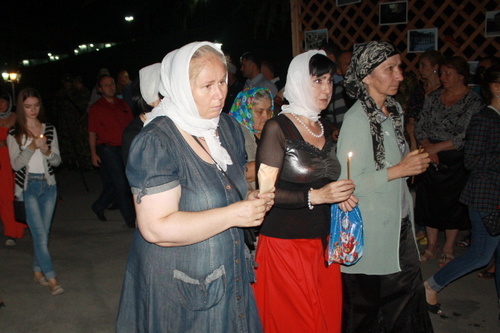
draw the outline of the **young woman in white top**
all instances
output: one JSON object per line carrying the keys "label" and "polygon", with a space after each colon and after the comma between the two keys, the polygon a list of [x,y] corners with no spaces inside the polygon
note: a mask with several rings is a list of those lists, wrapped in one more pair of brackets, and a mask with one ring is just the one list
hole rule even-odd
{"label": "young woman in white top", "polygon": [[32,88],[26,88],[19,93],[16,112],[17,116],[16,122],[7,138],[12,167],[15,171],[16,185],[15,194],[18,199],[24,198],[27,222],[32,235],[34,248],[34,259],[33,268],[35,281],[45,286],[49,286],[51,294],[55,296],[65,292],[57,280],[48,249],[48,237],[57,198],[56,182],[53,168],[61,163],[56,130],[54,126],[45,122],[41,97],[38,91]]}

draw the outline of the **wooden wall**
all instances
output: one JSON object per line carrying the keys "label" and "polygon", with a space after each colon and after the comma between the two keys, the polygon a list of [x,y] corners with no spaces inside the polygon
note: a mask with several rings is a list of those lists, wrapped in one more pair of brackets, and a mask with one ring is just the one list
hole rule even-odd
{"label": "wooden wall", "polygon": [[446,56],[460,55],[472,62],[488,55],[500,56],[499,48],[500,42],[500,37],[485,37],[485,11],[500,10],[500,0],[408,0],[408,20],[406,24],[390,25],[379,25],[379,4],[393,2],[391,1],[363,0],[359,3],[337,7],[335,0],[290,0],[291,8],[292,40],[294,56],[304,51],[304,32],[309,30],[328,29],[328,36],[343,49],[351,49],[354,44],[367,42],[373,40],[389,41],[400,51],[406,70],[416,71],[419,53],[408,53],[407,44],[407,31],[415,29],[438,28],[438,50]]}

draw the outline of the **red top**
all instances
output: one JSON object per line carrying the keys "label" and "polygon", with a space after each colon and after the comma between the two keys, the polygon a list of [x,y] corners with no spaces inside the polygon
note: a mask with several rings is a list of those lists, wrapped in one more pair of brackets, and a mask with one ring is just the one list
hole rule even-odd
{"label": "red top", "polygon": [[104,98],[102,97],[89,108],[88,129],[89,132],[97,133],[97,144],[107,144],[113,146],[122,146],[122,134],[126,126],[133,120],[133,116],[129,106],[124,100],[116,97],[114,97],[114,103],[109,102]]}

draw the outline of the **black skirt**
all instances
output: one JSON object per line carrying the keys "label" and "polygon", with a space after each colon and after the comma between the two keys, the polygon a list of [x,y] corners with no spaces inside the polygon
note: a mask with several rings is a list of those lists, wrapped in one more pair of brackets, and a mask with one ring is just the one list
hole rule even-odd
{"label": "black skirt", "polygon": [[416,194],[415,217],[417,224],[439,229],[470,229],[467,206],[459,202],[460,194],[464,188],[468,178],[468,173],[463,164],[463,151],[451,150],[438,153],[440,164],[436,166],[430,165],[427,171],[417,178]]}
{"label": "black skirt", "polygon": [[409,219],[405,217],[401,224],[399,257],[401,272],[386,275],[342,274],[343,292],[343,306],[342,333],[362,332],[367,333],[397,332],[418,333],[433,333],[432,324],[425,303],[425,292],[421,275],[420,263],[412,228]]}

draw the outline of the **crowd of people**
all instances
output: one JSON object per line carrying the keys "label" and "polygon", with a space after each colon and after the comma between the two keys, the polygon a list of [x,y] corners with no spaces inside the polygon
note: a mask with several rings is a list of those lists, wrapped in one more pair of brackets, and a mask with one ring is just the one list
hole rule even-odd
{"label": "crowd of people", "polygon": [[[500,196],[500,61],[492,56],[483,60],[474,79],[464,57],[445,58],[437,51],[423,51],[418,60],[419,77],[403,72],[401,55],[391,43],[373,41],[345,51],[330,43],[319,49],[298,54],[289,64],[286,80],[279,77],[275,64],[249,51],[234,61],[211,42],[193,42],[168,53],[161,62],[144,67],[133,81],[126,70],[120,70],[114,78],[106,68],[100,69],[92,92],[82,86],[81,77],[64,76],[49,113],[57,122],[47,122],[40,92],[30,87],[19,92],[16,102],[4,86],[0,91],[0,214],[8,246],[14,246],[29,227],[34,246],[33,278],[55,296],[65,292],[57,279],[48,248],[50,228],[57,198],[56,169],[61,163],[69,168],[99,168],[103,190],[91,207],[98,220],[106,222],[105,210],[117,208],[127,226],[135,229],[125,273],[116,326],[117,332],[433,332],[429,313],[443,313],[436,294],[460,276],[500,260],[500,236],[491,231],[485,221],[498,220]],[[330,233],[332,203],[348,212],[358,207],[363,218],[364,253],[355,265],[327,264],[325,254]],[[469,252],[455,259],[454,253],[459,230],[470,229]],[[440,270],[426,281],[422,281],[421,266],[439,257]],[[277,170],[270,187],[261,187],[260,171]],[[25,224],[14,215],[14,201],[24,202]],[[494,272],[500,306],[500,273]],[[441,253],[438,234],[442,229],[446,236]],[[423,253],[419,253],[417,241],[427,245]],[[236,75],[239,61],[242,80]]]}

